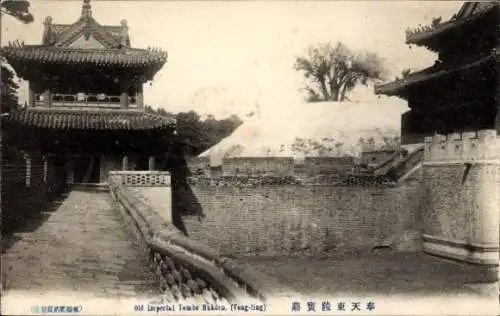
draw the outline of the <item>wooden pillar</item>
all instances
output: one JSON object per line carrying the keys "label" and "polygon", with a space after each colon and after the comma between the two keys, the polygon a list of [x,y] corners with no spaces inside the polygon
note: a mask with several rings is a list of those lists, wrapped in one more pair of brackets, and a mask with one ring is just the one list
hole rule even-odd
{"label": "wooden pillar", "polygon": [[73,184],[74,182],[74,159],[71,157],[69,157],[67,163],[66,163],[67,181],[68,184]]}
{"label": "wooden pillar", "polygon": [[128,156],[124,156],[122,159],[122,170],[124,171],[128,170]]}
{"label": "wooden pillar", "polygon": [[44,167],[43,176],[43,182],[46,183],[47,183],[48,169],[48,159],[50,159],[46,156],[44,156],[43,159],[43,169]]}
{"label": "wooden pillar", "polygon": [[105,183],[107,181],[108,175],[108,169],[107,160],[105,155],[101,155],[100,158],[100,164],[99,162],[100,168],[100,181],[101,183]]}
{"label": "wooden pillar", "polygon": [[50,106],[51,104],[51,93],[49,89],[48,89],[44,91],[44,105],[46,106]]}
{"label": "wooden pillar", "polygon": [[28,107],[32,107],[35,106],[35,101],[34,84],[32,82],[28,82]]}
{"label": "wooden pillar", "polygon": [[129,105],[129,96],[128,94],[129,82],[127,79],[123,78],[120,81],[120,107],[123,109],[127,109]]}
{"label": "wooden pillar", "polygon": [[155,158],[154,156],[150,156],[148,162],[149,171],[151,171],[155,170]]}
{"label": "wooden pillar", "polygon": [[143,84],[141,83],[139,83],[137,89],[136,100],[137,108],[139,109],[143,109],[144,105],[143,92]]}
{"label": "wooden pillar", "polygon": [[26,183],[25,181],[26,187],[30,187],[31,185],[31,170],[32,164],[31,157],[28,155],[30,154],[25,154],[24,157],[26,165]]}

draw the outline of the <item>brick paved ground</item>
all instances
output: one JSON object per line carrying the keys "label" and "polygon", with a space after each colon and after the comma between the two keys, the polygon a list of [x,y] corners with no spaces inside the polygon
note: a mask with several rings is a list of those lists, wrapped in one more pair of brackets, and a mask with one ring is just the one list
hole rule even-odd
{"label": "brick paved ground", "polygon": [[260,273],[264,279],[266,275],[270,275],[280,283],[280,289],[284,286],[302,295],[315,297],[352,295],[357,296],[391,296],[395,295],[426,296],[432,297],[438,295],[465,296],[474,295],[485,298],[491,297],[498,300],[498,283],[484,283],[485,275],[474,267],[435,258],[420,252],[407,253],[384,251],[366,253],[350,254],[332,254],[319,258],[293,257],[245,257],[237,259],[240,263]]}
{"label": "brick paved ground", "polygon": [[154,276],[147,261],[147,256],[134,244],[118,212],[114,210],[107,192],[96,192],[81,190],[74,190],[50,213],[27,219],[23,230],[6,237],[3,243],[8,247],[2,255],[2,269],[4,291],[35,291],[42,294],[48,291],[86,293],[92,293],[97,297],[122,297],[147,296],[155,294],[155,285]]}

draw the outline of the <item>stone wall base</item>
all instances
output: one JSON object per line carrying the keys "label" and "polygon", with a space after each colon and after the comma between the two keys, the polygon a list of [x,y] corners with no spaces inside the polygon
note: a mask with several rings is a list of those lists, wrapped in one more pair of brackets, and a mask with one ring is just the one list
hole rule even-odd
{"label": "stone wall base", "polygon": [[499,250],[498,246],[472,244],[459,241],[450,240],[440,237],[423,234],[423,252],[440,257],[452,259],[463,262],[493,267],[491,268],[498,267],[499,261]]}

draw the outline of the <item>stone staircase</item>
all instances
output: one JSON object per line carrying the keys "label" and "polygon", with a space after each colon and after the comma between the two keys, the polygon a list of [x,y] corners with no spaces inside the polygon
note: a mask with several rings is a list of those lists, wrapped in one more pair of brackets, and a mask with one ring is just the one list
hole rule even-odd
{"label": "stone staircase", "polygon": [[401,149],[396,151],[393,155],[384,161],[376,165],[363,169],[359,169],[348,176],[348,182],[351,183],[380,183],[378,184],[387,183],[397,184],[407,178],[419,169],[424,159],[424,145],[407,154],[405,150]]}

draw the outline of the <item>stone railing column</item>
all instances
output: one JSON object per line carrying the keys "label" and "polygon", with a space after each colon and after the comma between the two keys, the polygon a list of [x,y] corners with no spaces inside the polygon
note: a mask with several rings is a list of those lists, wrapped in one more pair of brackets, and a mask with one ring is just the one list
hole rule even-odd
{"label": "stone railing column", "polygon": [[27,154],[25,154],[24,157],[26,165],[26,187],[30,187],[31,185],[31,176],[32,162],[31,157]]}
{"label": "stone railing column", "polygon": [[148,162],[149,171],[153,171],[155,168],[155,158],[154,156],[150,156]]}
{"label": "stone railing column", "polygon": [[127,169],[128,171],[128,164],[129,164],[128,160],[128,156],[124,156],[122,159],[122,170],[126,171]]}

